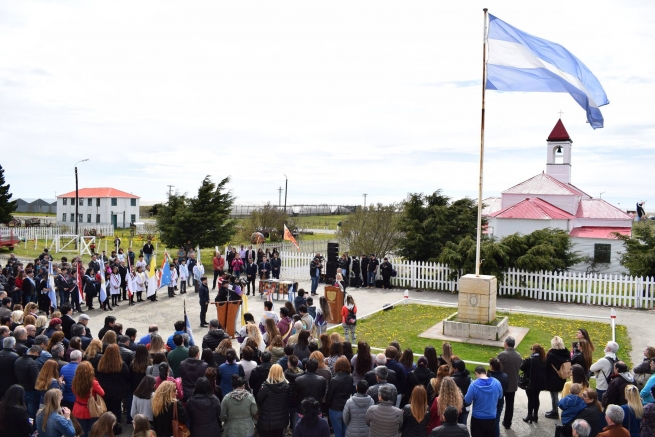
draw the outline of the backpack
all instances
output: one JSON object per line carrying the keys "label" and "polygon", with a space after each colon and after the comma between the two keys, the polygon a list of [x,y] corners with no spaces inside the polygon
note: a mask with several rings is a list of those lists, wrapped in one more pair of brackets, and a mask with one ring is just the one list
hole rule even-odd
{"label": "backpack", "polygon": [[348,309],[348,314],[346,318],[346,324],[349,325],[356,325],[356,319],[357,321],[356,314],[354,311],[355,307],[352,308],[354,309]]}
{"label": "backpack", "polygon": [[[615,364],[619,361],[618,357],[616,358],[605,356],[604,358],[610,362],[612,366],[612,370],[607,374],[603,374],[604,377],[608,385],[611,381],[611,376],[613,373],[613,368]],[[602,373],[602,372],[603,371],[599,372],[600,373]]]}
{"label": "backpack", "polygon": [[394,269],[392,269],[391,272],[391,277],[397,277],[397,271]]}
{"label": "backpack", "polygon": [[559,369],[556,369],[554,365],[551,365],[561,379],[565,380],[571,377],[572,376],[571,365],[571,361],[562,363]]}

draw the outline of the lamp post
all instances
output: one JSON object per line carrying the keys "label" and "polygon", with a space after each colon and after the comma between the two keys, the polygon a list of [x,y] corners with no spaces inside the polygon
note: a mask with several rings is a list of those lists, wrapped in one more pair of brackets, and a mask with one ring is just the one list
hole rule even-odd
{"label": "lamp post", "polygon": [[[78,235],[79,213],[78,214],[79,203],[78,180],[78,174],[77,165],[80,163],[85,162],[90,160],[88,159],[84,159],[77,162],[76,161],[75,168],[75,194],[76,192],[75,201],[75,234]],[[76,244],[77,246],[77,242],[76,240]]]}
{"label": "lamp post", "polygon": [[285,178],[285,194],[284,211],[286,215],[287,201],[287,195],[288,183],[288,179],[286,175],[284,173],[283,175]]}

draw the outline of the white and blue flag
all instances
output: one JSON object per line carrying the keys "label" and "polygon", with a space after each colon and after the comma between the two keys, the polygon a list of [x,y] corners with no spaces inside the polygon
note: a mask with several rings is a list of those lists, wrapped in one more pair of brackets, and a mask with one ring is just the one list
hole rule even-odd
{"label": "white and blue flag", "polygon": [[48,268],[48,296],[50,300],[50,306],[53,308],[57,308],[57,299],[56,297],[54,275],[52,261],[49,261]]}
{"label": "white and blue flag", "polygon": [[490,14],[487,40],[489,48],[487,64],[487,77],[486,88],[492,90],[534,92],[552,92],[569,93],[586,112],[588,121],[594,129],[603,127],[604,121],[599,107],[610,103],[599,81],[581,61],[561,45],[530,35],[506,23]]}

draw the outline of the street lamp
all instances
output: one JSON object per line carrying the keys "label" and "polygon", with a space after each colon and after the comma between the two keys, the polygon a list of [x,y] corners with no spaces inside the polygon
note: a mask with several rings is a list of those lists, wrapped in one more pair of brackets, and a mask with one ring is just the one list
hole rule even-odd
{"label": "street lamp", "polygon": [[285,178],[285,196],[284,211],[286,214],[287,200],[287,195],[288,183],[288,179],[286,175],[284,173],[283,175]]}
{"label": "street lamp", "polygon": [[79,213],[78,214],[79,203],[78,180],[78,174],[77,165],[80,163],[85,162],[90,160],[88,159],[84,159],[75,163],[75,194],[76,192],[75,201],[75,234],[78,235]]}

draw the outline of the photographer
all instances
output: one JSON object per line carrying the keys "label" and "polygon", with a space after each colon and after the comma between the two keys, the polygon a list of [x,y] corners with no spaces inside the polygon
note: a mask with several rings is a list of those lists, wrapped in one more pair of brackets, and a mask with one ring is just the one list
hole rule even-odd
{"label": "photographer", "polygon": [[323,259],[319,253],[317,253],[310,265],[311,289],[311,295],[317,295],[317,290],[322,268],[323,268]]}

